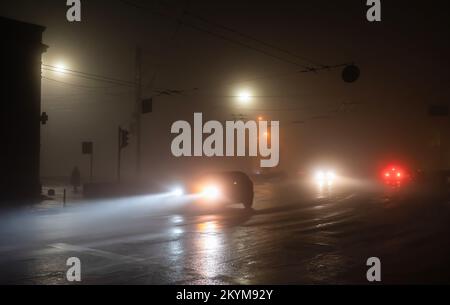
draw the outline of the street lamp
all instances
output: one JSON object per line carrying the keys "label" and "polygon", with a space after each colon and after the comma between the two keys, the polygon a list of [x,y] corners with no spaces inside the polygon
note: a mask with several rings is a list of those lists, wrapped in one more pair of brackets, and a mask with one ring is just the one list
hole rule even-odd
{"label": "street lamp", "polygon": [[66,70],[67,68],[65,64],[61,62],[59,62],[54,65],[54,69],[53,69],[58,75],[62,75],[66,73]]}
{"label": "street lamp", "polygon": [[248,104],[252,99],[252,95],[250,91],[248,90],[241,90],[240,92],[239,90],[237,97],[238,97],[238,101],[242,104]]}

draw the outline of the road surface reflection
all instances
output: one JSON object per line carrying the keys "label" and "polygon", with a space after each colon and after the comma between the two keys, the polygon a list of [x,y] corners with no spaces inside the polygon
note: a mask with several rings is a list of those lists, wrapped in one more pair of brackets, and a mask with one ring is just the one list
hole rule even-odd
{"label": "road surface reflection", "polygon": [[334,188],[335,188],[333,184],[329,184],[319,183],[316,186],[316,199],[331,198],[334,192]]}
{"label": "road surface reflection", "polygon": [[201,234],[199,234],[195,244],[196,245],[198,257],[196,258],[199,269],[198,271],[202,273],[204,276],[211,277],[216,277],[219,273],[220,261],[223,254],[223,235],[219,231],[219,226],[217,221],[208,221],[197,224],[197,231]]}

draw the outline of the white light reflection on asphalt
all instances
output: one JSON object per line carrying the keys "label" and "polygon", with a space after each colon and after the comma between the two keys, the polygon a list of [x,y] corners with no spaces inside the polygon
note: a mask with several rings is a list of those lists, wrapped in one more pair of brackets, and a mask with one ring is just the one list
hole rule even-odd
{"label": "white light reflection on asphalt", "polygon": [[204,276],[209,277],[214,277],[218,275],[220,266],[220,261],[223,255],[223,235],[219,231],[219,227],[217,221],[208,221],[197,224],[197,229],[199,236],[196,242],[197,252],[198,256],[196,259],[199,270]]}

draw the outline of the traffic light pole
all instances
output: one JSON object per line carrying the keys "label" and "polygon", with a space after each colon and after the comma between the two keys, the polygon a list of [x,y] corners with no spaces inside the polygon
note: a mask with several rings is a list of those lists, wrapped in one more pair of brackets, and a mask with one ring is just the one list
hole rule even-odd
{"label": "traffic light pole", "polygon": [[93,153],[91,153],[90,156],[90,181],[92,184],[93,180]]}

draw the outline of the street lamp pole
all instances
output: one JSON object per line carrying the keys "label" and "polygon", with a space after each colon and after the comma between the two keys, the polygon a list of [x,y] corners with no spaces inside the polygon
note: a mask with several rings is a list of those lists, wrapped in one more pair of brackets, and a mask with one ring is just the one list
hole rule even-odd
{"label": "street lamp pole", "polygon": [[142,104],[141,97],[142,69],[142,54],[141,50],[138,46],[136,49],[136,60],[135,58],[136,64],[135,71],[136,75],[135,84],[135,95],[136,93],[135,102],[135,119],[136,127],[135,125],[136,143],[136,175],[138,179],[140,178],[141,162],[141,102]]}

